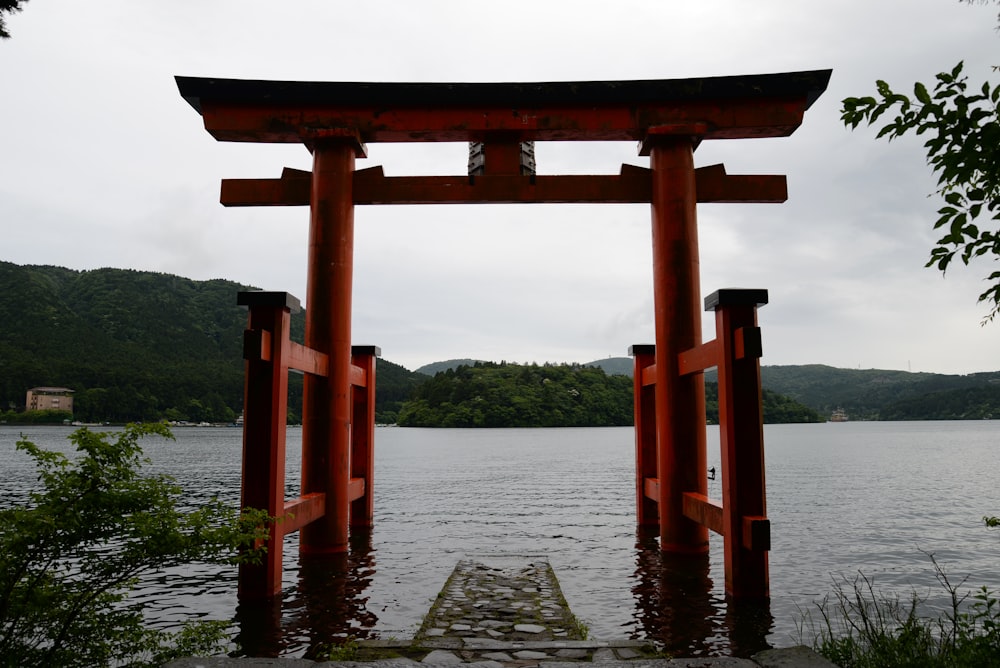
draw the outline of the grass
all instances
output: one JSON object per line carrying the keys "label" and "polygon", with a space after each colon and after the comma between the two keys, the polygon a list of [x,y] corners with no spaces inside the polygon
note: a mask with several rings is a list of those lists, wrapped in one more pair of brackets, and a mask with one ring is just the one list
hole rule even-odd
{"label": "grass", "polygon": [[960,593],[965,580],[954,585],[931,555],[936,579],[948,594],[949,606],[935,617],[922,615],[925,600],[912,591],[907,599],[877,590],[872,579],[861,573],[853,580],[838,583],[833,594],[824,598],[818,605],[819,622],[806,613],[799,629],[801,636],[813,635],[815,650],[842,668],[973,668],[999,665],[1000,661],[1000,601],[985,586],[974,592]]}
{"label": "grass", "polygon": [[420,661],[431,651],[419,644],[388,638],[383,642],[376,642],[368,640],[359,640],[349,637],[321,647],[317,651],[305,658],[318,661],[349,662],[369,662],[400,658],[407,658],[416,662]]}
{"label": "grass", "polygon": [[574,614],[570,613],[569,616],[567,626],[570,637],[577,640],[587,640],[589,636],[590,630],[587,624]]}
{"label": "grass", "polygon": [[322,661],[354,661],[358,659],[359,651],[359,646],[357,642],[354,638],[345,638],[343,641],[331,644],[321,651],[317,653],[316,659]]}

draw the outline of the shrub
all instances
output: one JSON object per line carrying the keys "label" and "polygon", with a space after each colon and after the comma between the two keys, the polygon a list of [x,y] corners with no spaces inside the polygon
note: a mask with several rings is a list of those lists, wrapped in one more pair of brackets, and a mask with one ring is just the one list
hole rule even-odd
{"label": "shrub", "polygon": [[964,580],[957,585],[952,584],[943,570],[931,556],[937,580],[947,592],[950,604],[947,609],[936,617],[921,617],[923,599],[913,591],[905,601],[897,595],[877,591],[872,580],[861,573],[852,581],[838,582],[832,597],[827,596],[817,605],[821,619],[818,631],[809,614],[804,617],[801,635],[807,625],[815,638],[813,645],[818,652],[842,668],[946,667],[965,668],[995,666],[1000,655],[1000,602],[985,586],[974,593],[959,593]]}
{"label": "shrub", "polygon": [[197,560],[217,563],[259,559],[259,552],[239,549],[262,537],[266,525],[259,514],[243,514],[216,501],[186,513],[178,509],[182,491],[168,477],[140,474],[144,458],[138,441],[147,434],[173,438],[165,424],[130,425],[115,435],[80,429],[69,435],[80,455],[71,460],[63,454],[47,451],[22,438],[16,446],[35,460],[41,489],[32,493],[27,505],[0,509],[0,655],[5,665],[32,666],[158,665],[175,656],[216,650],[230,622],[196,623],[175,634],[146,627],[140,611],[128,604],[128,593],[139,577],[165,567]]}

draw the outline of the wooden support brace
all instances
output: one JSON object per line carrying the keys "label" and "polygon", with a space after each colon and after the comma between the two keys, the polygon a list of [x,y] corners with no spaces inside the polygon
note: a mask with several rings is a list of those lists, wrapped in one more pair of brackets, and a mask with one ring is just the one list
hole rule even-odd
{"label": "wooden support brace", "polygon": [[353,501],[363,497],[365,493],[365,478],[351,478],[348,487],[348,497],[349,501]]}
{"label": "wooden support brace", "polygon": [[678,356],[678,366],[679,374],[683,376],[693,373],[700,372],[717,365],[720,347],[716,339],[682,352]]}
{"label": "wooden support brace", "polygon": [[654,363],[642,369],[641,378],[641,382],[642,386],[651,386],[655,385],[656,379],[656,364]]}
{"label": "wooden support brace", "polygon": [[354,364],[352,364],[349,370],[349,381],[352,386],[364,388],[367,387],[367,375],[364,369]]}
{"label": "wooden support brace", "polygon": [[311,493],[290,500],[286,500],[284,506],[284,515],[278,519],[277,528],[285,535],[293,532],[323,516],[325,511],[325,493]]}
{"label": "wooden support brace", "polygon": [[683,511],[685,516],[718,534],[725,536],[723,506],[718,502],[713,500],[702,494],[686,491],[683,495]]}
{"label": "wooden support brace", "polygon": [[[289,353],[287,363],[288,368],[319,376],[328,376],[328,355],[311,349],[289,340]],[[266,330],[244,330],[244,347],[243,358],[249,360],[271,362],[272,348],[272,337],[270,332]]]}
{"label": "wooden support brace", "polygon": [[329,363],[329,356],[325,354],[302,345],[295,342],[290,342],[289,368],[314,375],[324,377],[328,375]]}
{"label": "wooden support brace", "polygon": [[723,164],[717,164],[696,169],[697,202],[702,203],[781,203],[787,200],[787,178],[783,175],[727,175]]}
{"label": "wooden support brace", "polygon": [[659,479],[650,477],[644,479],[644,493],[646,497],[655,501],[658,501],[660,488]]}

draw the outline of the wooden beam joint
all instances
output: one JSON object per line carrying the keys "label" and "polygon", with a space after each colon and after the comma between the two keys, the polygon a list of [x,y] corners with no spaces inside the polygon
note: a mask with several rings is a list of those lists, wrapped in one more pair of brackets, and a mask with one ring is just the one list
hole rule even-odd
{"label": "wooden beam joint", "polygon": [[723,506],[718,502],[713,500],[702,494],[693,492],[685,492],[682,497],[683,511],[684,516],[706,527],[717,534],[724,536],[724,523]]}

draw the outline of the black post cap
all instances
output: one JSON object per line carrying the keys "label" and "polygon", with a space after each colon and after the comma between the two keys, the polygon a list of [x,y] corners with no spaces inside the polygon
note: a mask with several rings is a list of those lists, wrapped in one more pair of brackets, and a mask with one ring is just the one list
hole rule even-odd
{"label": "black post cap", "polygon": [[239,291],[237,298],[237,304],[241,306],[259,306],[288,308],[293,313],[297,313],[301,311],[301,304],[299,299],[287,292],[267,291]]}
{"label": "black post cap", "polygon": [[705,298],[705,311],[717,310],[721,307],[732,306],[749,306],[758,307],[768,303],[768,291],[764,289],[749,289],[728,288],[715,291]]}

